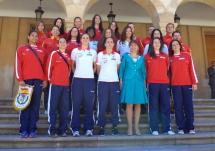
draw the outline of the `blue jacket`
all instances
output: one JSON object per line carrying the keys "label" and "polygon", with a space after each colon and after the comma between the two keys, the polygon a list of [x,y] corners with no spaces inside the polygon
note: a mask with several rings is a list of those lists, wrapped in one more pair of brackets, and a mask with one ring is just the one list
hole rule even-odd
{"label": "blue jacket", "polygon": [[143,56],[139,56],[138,60],[135,63],[129,53],[127,53],[123,55],[122,60],[120,67],[119,77],[123,80],[136,78],[138,80],[144,80],[146,79],[146,75],[145,64]]}

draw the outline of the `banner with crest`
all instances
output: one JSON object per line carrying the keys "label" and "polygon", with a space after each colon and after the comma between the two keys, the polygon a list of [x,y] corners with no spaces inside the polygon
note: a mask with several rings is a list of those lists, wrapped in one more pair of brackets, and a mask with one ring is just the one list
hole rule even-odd
{"label": "banner with crest", "polygon": [[14,106],[15,110],[21,111],[27,108],[30,103],[33,92],[33,86],[29,85],[23,85],[25,86],[20,85],[18,89],[17,95],[15,97],[14,102]]}

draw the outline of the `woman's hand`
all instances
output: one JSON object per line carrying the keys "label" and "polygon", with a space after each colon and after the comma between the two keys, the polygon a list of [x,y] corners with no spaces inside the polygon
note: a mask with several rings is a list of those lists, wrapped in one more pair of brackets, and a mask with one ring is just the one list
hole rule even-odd
{"label": "woman's hand", "polygon": [[47,81],[43,81],[42,86],[43,89],[47,87],[48,84]]}
{"label": "woman's hand", "polygon": [[120,79],[120,89],[122,89],[122,79]]}
{"label": "woman's hand", "polygon": [[25,82],[23,81],[19,81],[19,85],[24,86],[25,84]]}
{"label": "woman's hand", "polygon": [[197,84],[193,84],[195,85],[192,85],[192,88],[195,92],[197,89]]}

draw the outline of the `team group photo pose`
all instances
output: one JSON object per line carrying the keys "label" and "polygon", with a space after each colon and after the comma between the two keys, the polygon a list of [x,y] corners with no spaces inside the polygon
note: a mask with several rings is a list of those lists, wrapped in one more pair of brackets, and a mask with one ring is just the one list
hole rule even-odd
{"label": "team group photo pose", "polygon": [[[89,137],[95,135],[105,136],[106,135],[128,135],[126,136],[149,134],[155,136],[162,134],[164,135],[187,134],[195,134],[194,116],[193,93],[197,88],[198,81],[193,62],[191,51],[188,45],[182,42],[182,37],[180,31],[176,30],[173,23],[166,24],[166,35],[163,35],[160,29],[152,25],[148,25],[148,35],[142,40],[135,32],[135,23],[129,23],[120,30],[117,21],[110,22],[107,27],[103,26],[103,21],[101,15],[95,14],[92,18],[91,26],[83,27],[83,22],[81,17],[74,17],[74,23],[66,33],[63,19],[59,17],[54,20],[52,27],[48,30],[43,21],[39,21],[29,33],[27,37],[28,43],[20,45],[16,51],[15,64],[15,72],[19,87],[28,86],[34,86],[29,105],[20,112],[20,137],[25,138],[29,137],[33,138],[38,136],[37,123],[40,119],[39,114],[41,105],[44,109],[44,113],[47,117],[48,124],[47,133],[50,137],[64,137],[69,136],[78,137],[82,135]],[[208,73],[211,78],[210,84],[212,91],[212,99],[214,96],[213,84],[214,68],[214,62],[208,70]],[[121,123],[123,118],[126,122],[126,132],[122,131]],[[143,123],[148,126],[147,132],[141,128]],[[147,121],[141,119],[143,114],[147,116]],[[172,109],[175,116],[173,121],[171,117]],[[111,124],[111,127],[106,125]]]}

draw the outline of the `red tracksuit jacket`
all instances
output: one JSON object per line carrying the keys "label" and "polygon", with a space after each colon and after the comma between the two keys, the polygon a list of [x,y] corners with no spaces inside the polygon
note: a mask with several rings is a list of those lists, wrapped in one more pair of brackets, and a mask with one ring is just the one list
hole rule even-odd
{"label": "red tracksuit jacket", "polygon": [[183,51],[183,53],[191,54],[191,52],[190,47],[186,44],[182,42],[181,43]]}
{"label": "red tracksuit jacket", "polygon": [[59,37],[50,37],[52,38],[47,38],[44,42],[42,46],[45,50],[47,56],[49,56],[53,51],[58,50],[58,45]]}
{"label": "red tracksuit jacket", "polygon": [[47,38],[47,37],[46,33],[42,32],[37,32],[38,34],[38,40],[37,45],[40,47],[42,47],[43,43]]}
{"label": "red tracksuit jacket", "polygon": [[70,67],[68,69],[68,67],[64,60],[58,53],[58,52],[62,54],[69,64],[70,66],[71,64],[72,62],[70,58],[67,53],[63,53],[58,50],[57,51],[53,51],[48,58],[47,62],[46,73],[48,80],[51,84],[63,86],[69,86]]}
{"label": "red tracksuit jacket", "polygon": [[166,34],[167,35],[163,36],[164,43],[167,45],[168,48],[170,44],[173,39],[174,38],[170,35]]}
{"label": "red tracksuit jacket", "polygon": [[145,60],[147,76],[147,83],[169,83],[168,72],[168,67],[169,65],[168,60],[168,56],[162,53],[155,56],[158,56],[155,58],[150,57],[150,55],[149,54],[145,55]]}
{"label": "red tracksuit jacket", "polygon": [[150,37],[146,37],[146,38],[142,40],[142,43],[144,47],[148,44],[150,44],[151,38]]}
{"label": "red tracksuit jacket", "polygon": [[[32,79],[36,79],[45,80],[46,78],[45,79],[44,66],[43,68],[33,52],[29,49],[27,45],[22,45],[24,46],[21,46],[17,49],[15,63],[15,72],[17,80],[20,81]],[[45,65],[45,54],[44,50],[35,45],[31,45],[31,47],[35,50],[39,57],[43,65],[44,63]]]}
{"label": "red tracksuit jacket", "polygon": [[67,44],[66,52],[69,56],[70,58],[71,56],[72,51],[75,47],[76,48],[80,47],[80,43],[79,45],[76,41],[69,41]]}
{"label": "red tracksuit jacket", "polygon": [[175,55],[170,58],[171,75],[171,85],[190,85],[197,84],[198,82],[198,81],[194,67],[193,63],[192,58],[189,54],[183,53],[179,54],[181,55]]}
{"label": "red tracksuit jacket", "polygon": [[85,32],[86,31],[82,28],[79,29],[80,36],[82,36]]}
{"label": "red tracksuit jacket", "polygon": [[95,36],[93,40],[97,41],[101,40],[102,36],[102,32],[98,29],[100,28],[95,28]]}

